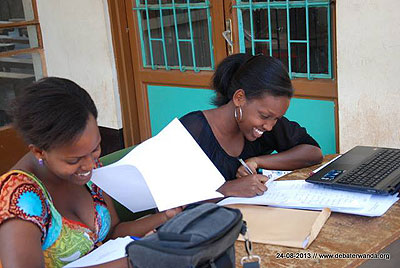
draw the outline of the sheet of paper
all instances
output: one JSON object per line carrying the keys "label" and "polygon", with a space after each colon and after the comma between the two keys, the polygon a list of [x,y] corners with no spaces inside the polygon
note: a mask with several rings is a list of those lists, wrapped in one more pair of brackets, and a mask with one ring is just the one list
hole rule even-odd
{"label": "sheet of paper", "polygon": [[[159,134],[154,137],[149,139],[136,147],[124,157],[115,163],[105,167],[99,168],[93,175],[92,180],[106,192],[116,199],[122,196],[135,201],[141,198],[147,198],[147,196],[128,194],[132,187],[130,180],[145,180],[145,184],[138,182],[138,192],[143,191],[148,187],[157,206],[160,211],[204,200],[222,197],[224,196],[216,191],[225,181],[222,175],[210,160],[190,134],[177,118],[170,123]],[[141,176],[134,172],[130,173],[127,168],[123,175],[119,171],[121,166],[135,166],[141,175]],[[101,183],[106,180],[110,180],[113,182]],[[126,202],[120,201],[124,206]]]}
{"label": "sheet of paper", "polygon": [[125,249],[126,245],[133,241],[129,236],[122,238],[118,238],[114,240],[110,240],[88,254],[79,259],[75,261],[70,263],[64,267],[68,268],[75,267],[85,267],[95,265],[97,265],[115,260],[125,257],[126,255]]}
{"label": "sheet of paper", "polygon": [[287,171],[275,170],[271,170],[263,169],[262,172],[263,175],[268,177],[270,180],[274,180],[279,178],[292,172],[293,171]]}
{"label": "sheet of paper", "polygon": [[396,196],[388,196],[372,195],[370,200],[366,206],[360,209],[352,209],[350,208],[342,209],[336,212],[338,212],[367,216],[373,217],[374,216],[382,216],[393,204],[399,200],[400,199]]}
{"label": "sheet of paper", "polygon": [[293,171],[288,171],[274,170],[270,170],[264,169],[263,168],[262,173],[264,176],[268,177],[268,181],[264,184],[269,187],[270,184],[275,180],[288,174],[292,172]]}
{"label": "sheet of paper", "polygon": [[269,189],[263,195],[250,198],[241,198],[233,197],[227,198],[219,202],[220,205],[233,204],[254,204],[290,208],[310,209],[319,210],[323,208],[329,208],[333,211],[338,212],[370,216],[380,216],[388,210],[399,198],[395,196],[379,196],[368,194],[353,192],[337,190],[314,184],[308,183],[302,180],[289,180],[285,181],[274,181],[269,185]]}
{"label": "sheet of paper", "polygon": [[274,206],[287,207],[318,208],[325,207],[333,209],[334,208],[358,208],[362,207],[364,203],[368,201],[370,195],[334,190],[327,189],[318,185],[307,183],[302,180],[288,180],[284,181],[275,181],[270,184],[268,189],[262,196],[258,196],[251,198],[241,198],[233,197],[225,199],[221,201],[222,204],[231,203],[270,205]]}
{"label": "sheet of paper", "polygon": [[138,212],[156,207],[156,204],[143,176],[135,166],[129,165],[119,165],[115,166],[109,165],[93,171],[92,181],[98,186],[120,203],[133,212]]}

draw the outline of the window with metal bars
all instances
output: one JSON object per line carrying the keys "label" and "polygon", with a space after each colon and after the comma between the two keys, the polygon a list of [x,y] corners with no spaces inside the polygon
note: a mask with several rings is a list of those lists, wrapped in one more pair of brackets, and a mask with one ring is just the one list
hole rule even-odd
{"label": "window with metal bars", "polygon": [[145,68],[159,69],[159,68],[168,70],[177,69],[181,71],[190,70],[197,72],[201,70],[214,70],[214,62],[212,50],[210,7],[209,0],[136,0],[136,5],[133,9],[137,12],[138,22],[142,52],[142,61]]}
{"label": "window with metal bars", "polygon": [[319,78],[332,79],[332,55],[331,32],[331,13],[330,0],[237,0],[234,6],[237,10],[239,35],[240,51],[255,54],[261,53],[279,58],[287,67],[291,78],[302,77],[309,79]]}
{"label": "window with metal bars", "polygon": [[0,127],[9,124],[11,120],[6,112],[9,108],[11,101],[21,93],[26,85],[34,81],[43,77],[43,49],[40,37],[40,25],[38,19],[36,7],[36,0],[0,0]]}

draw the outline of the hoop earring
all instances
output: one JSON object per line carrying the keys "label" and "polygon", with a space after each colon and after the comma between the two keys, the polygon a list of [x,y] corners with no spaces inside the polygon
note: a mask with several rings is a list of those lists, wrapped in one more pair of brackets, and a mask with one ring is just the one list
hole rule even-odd
{"label": "hoop earring", "polygon": [[44,162],[42,158],[39,158],[38,161],[39,165],[42,166],[43,166]]}
{"label": "hoop earring", "polygon": [[[237,122],[239,123],[242,119],[242,111],[241,106],[237,106],[236,108],[235,106],[234,115],[234,116]],[[237,109],[238,107],[239,109],[239,114],[238,116]]]}

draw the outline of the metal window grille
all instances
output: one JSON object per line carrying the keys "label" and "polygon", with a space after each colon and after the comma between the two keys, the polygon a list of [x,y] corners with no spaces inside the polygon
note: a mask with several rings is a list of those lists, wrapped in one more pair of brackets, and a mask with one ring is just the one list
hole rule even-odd
{"label": "metal window grille", "polygon": [[[330,0],[307,0],[303,1],[299,0],[295,1],[283,0],[266,0],[262,1],[252,0],[237,0],[234,6],[237,10],[238,20],[240,52],[248,52],[254,55],[260,52],[274,56],[278,54],[280,59],[287,65],[289,74],[291,78],[304,77],[310,80],[317,78],[323,78],[328,79],[332,78],[331,12],[330,7]],[[279,33],[286,25],[286,30],[282,33],[287,51],[282,56],[282,38]],[[306,28],[302,31],[301,38],[296,38],[296,29]],[[298,14],[302,14],[305,25],[298,26],[300,20]],[[255,27],[260,28],[260,25],[264,25],[264,33],[256,32]],[[286,22],[278,18],[280,14],[286,17]],[[254,17],[261,13],[264,15],[262,19]],[[320,32],[316,33],[317,26]],[[295,51],[301,51],[297,55]]]}
{"label": "metal window grille", "polygon": [[136,5],[133,9],[137,13],[142,53],[143,66],[146,68],[171,70],[172,69],[178,69],[182,72],[186,70],[193,70],[198,73],[201,70],[214,70],[213,47],[212,42],[211,27],[210,4],[209,0],[136,0]]}

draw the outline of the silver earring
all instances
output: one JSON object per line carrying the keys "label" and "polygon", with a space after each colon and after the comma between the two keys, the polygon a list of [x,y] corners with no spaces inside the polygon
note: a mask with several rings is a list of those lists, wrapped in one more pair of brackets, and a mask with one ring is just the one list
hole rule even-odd
{"label": "silver earring", "polygon": [[41,167],[44,163],[43,159],[41,158],[39,158],[38,161],[39,165],[41,165]]}

